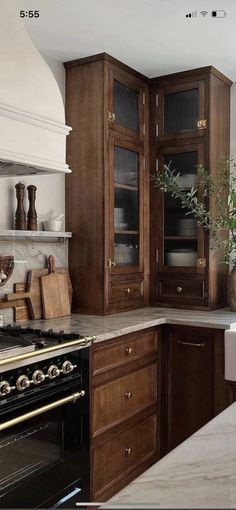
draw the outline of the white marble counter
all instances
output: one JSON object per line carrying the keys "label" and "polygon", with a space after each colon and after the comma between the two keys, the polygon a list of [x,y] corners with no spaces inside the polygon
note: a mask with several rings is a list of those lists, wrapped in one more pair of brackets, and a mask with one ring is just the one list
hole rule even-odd
{"label": "white marble counter", "polygon": [[56,331],[64,330],[68,332],[74,331],[84,335],[96,335],[98,342],[147,328],[163,324],[174,324],[194,326],[224,329],[236,329],[236,313],[231,313],[228,308],[210,312],[201,312],[192,310],[174,309],[151,307],[147,307],[131,311],[105,316],[74,314],[68,317],[57,319],[30,321],[24,324],[37,328],[40,328],[44,330],[52,328]]}
{"label": "white marble counter", "polygon": [[236,402],[166,456],[150,468],[116,495],[107,503],[107,507],[122,505],[122,508],[128,508],[133,503],[136,509],[141,504],[155,505],[156,508],[236,508]]}

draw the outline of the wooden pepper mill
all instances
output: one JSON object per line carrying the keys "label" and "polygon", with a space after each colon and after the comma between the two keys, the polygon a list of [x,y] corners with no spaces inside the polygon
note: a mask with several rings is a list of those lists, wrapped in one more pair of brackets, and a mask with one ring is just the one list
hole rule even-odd
{"label": "wooden pepper mill", "polygon": [[15,185],[16,190],[17,206],[17,207],[15,215],[15,229],[18,230],[26,230],[26,213],[24,207],[24,201],[25,187],[23,183],[20,182]]}
{"label": "wooden pepper mill", "polygon": [[36,193],[37,187],[33,185],[29,185],[27,188],[28,192],[29,206],[27,217],[27,228],[28,230],[37,231],[37,215],[35,207]]}

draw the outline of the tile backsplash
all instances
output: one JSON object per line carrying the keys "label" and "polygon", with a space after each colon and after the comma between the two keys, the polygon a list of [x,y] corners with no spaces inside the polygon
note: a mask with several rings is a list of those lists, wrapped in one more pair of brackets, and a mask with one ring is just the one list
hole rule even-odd
{"label": "tile backsplash", "polygon": [[[52,255],[55,257],[56,267],[67,267],[68,263],[68,245],[60,242],[53,243],[27,242],[0,242],[0,255],[5,256],[10,255],[14,256],[14,267],[13,274],[4,286],[0,287],[0,298],[1,300],[6,293],[10,293],[14,291],[14,283],[19,282],[26,282],[28,271],[34,268],[43,268],[47,267],[47,256]],[[5,324],[13,321],[13,309],[9,308],[9,309],[0,310],[0,314],[3,315],[4,323]]]}

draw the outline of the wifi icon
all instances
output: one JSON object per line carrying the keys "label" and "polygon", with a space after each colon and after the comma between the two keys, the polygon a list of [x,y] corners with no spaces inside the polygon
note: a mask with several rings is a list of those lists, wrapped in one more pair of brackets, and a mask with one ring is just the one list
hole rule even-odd
{"label": "wifi icon", "polygon": [[200,11],[200,14],[204,17],[206,17],[208,13],[208,11]]}

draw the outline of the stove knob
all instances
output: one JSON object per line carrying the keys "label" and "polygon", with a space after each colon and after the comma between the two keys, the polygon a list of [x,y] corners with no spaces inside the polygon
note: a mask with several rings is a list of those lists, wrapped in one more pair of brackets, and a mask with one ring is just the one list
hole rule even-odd
{"label": "stove knob", "polygon": [[0,383],[0,396],[4,396],[9,394],[13,388],[12,389],[8,381],[3,381],[1,382]]}
{"label": "stove knob", "polygon": [[33,372],[32,379],[33,384],[37,385],[41,383],[45,380],[45,375],[42,370],[37,370]]}
{"label": "stove knob", "polygon": [[23,391],[29,387],[30,386],[30,382],[29,378],[25,375],[20,375],[22,376],[19,376],[16,382],[16,387],[19,391]]}
{"label": "stove knob", "polygon": [[59,376],[60,372],[59,368],[55,365],[51,365],[48,369],[47,373],[49,378],[52,379],[53,379]]}
{"label": "stove knob", "polygon": [[71,373],[77,366],[78,365],[74,365],[69,361],[65,361],[64,363],[63,361],[62,367],[62,371],[64,375]]}

